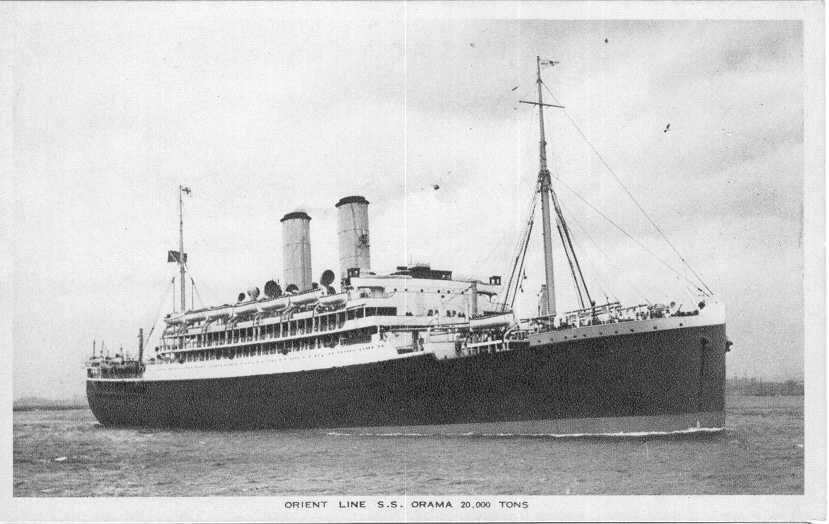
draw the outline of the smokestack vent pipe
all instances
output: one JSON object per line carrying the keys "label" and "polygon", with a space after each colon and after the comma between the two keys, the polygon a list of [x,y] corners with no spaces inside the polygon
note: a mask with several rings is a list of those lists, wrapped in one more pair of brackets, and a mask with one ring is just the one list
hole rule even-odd
{"label": "smokestack vent pipe", "polygon": [[283,251],[283,273],[286,286],[294,285],[300,291],[311,289],[312,283],[310,232],[310,223],[311,217],[303,211],[295,211],[286,214],[280,221],[282,225]]}
{"label": "smokestack vent pipe", "polygon": [[350,270],[355,269],[366,273],[371,271],[369,232],[368,207],[369,202],[363,196],[354,195],[341,198],[336,204],[338,219],[338,236],[340,267],[340,278],[347,278],[351,276]]}

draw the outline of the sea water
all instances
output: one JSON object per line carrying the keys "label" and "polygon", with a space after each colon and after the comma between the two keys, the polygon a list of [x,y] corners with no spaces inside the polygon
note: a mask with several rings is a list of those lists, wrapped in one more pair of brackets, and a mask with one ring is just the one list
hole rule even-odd
{"label": "sea water", "polygon": [[327,429],[295,431],[208,431],[105,428],[97,423],[89,410],[15,411],[13,433],[13,494],[21,497],[273,495],[496,494],[556,495],[571,494],[802,494],[804,478],[803,397],[738,397],[727,398],[727,429],[721,433],[671,436],[643,435],[625,438],[568,438],[498,434],[374,434],[370,430],[340,431]]}

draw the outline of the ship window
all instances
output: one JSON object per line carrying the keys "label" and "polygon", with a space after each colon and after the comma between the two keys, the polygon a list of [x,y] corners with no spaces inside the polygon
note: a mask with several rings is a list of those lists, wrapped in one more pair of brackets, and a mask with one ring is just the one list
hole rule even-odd
{"label": "ship window", "polygon": [[364,314],[364,313],[363,309],[358,309],[356,312],[356,318],[363,318]]}

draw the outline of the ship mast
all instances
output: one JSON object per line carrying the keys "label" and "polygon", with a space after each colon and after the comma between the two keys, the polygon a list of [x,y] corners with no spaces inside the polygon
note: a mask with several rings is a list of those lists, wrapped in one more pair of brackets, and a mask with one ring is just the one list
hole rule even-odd
{"label": "ship mast", "polygon": [[542,311],[542,315],[554,316],[556,312],[552,248],[552,240],[550,216],[550,204],[551,178],[547,166],[545,128],[544,129],[542,86],[540,71],[541,63],[540,57],[537,56],[537,80],[540,138],[539,147],[540,167],[538,175],[541,195],[544,257],[546,284],[546,311]]}
{"label": "ship mast", "polygon": [[[542,307],[541,316],[555,316],[556,312],[554,275],[552,251],[552,239],[550,214],[550,206],[552,190],[550,173],[547,166],[546,140],[544,123],[543,108],[548,107],[563,108],[563,106],[543,103],[541,69],[542,60],[537,56],[537,78],[538,102],[520,100],[519,102],[538,106],[540,135],[539,146],[539,165],[538,184],[541,195],[542,211],[543,241],[545,269],[546,293]],[[558,62],[544,60],[545,64],[554,65]]]}
{"label": "ship mast", "polygon": [[556,312],[555,289],[552,250],[551,214],[550,207],[552,191],[551,178],[547,165],[546,142],[543,107],[563,108],[563,106],[543,103],[541,71],[541,64],[554,65],[559,62],[542,60],[537,55],[537,81],[538,101],[518,100],[522,103],[538,106],[540,135],[539,146],[539,162],[538,187],[541,194],[542,212],[543,241],[545,270],[546,294],[542,307],[541,316],[555,316]]}
{"label": "ship mast", "polygon": [[181,312],[183,313],[186,309],[186,294],[185,269],[183,237],[183,192],[190,192],[190,189],[179,185],[179,213],[180,225],[179,252],[178,259],[180,274],[180,292]]}

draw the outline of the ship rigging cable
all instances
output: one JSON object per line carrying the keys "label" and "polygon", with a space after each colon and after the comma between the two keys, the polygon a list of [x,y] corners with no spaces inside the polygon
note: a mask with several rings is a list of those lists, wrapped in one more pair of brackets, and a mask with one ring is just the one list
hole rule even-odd
{"label": "ship rigging cable", "polygon": [[560,225],[557,229],[561,242],[565,249],[564,250],[575,286],[581,310],[585,308],[585,303],[579,282],[570,252],[567,248],[567,243],[561,228]]}
{"label": "ship rigging cable", "polygon": [[[202,308],[206,306],[201,296],[198,288],[192,275],[192,272],[187,264],[185,262],[185,268],[187,273],[190,277],[192,288],[195,292],[195,294],[199,299]],[[196,309],[191,296],[191,310]]]}
{"label": "ship rigging cable", "polygon": [[564,250],[567,256],[576,289],[578,293],[581,306],[583,310],[585,307],[580,286],[580,283],[588,300],[588,305],[592,306],[593,302],[586,284],[582,270],[572,242],[570,231],[557,198],[555,191],[551,189],[550,195],[558,220],[558,228]]}
{"label": "ship rigging cable", "polygon": [[157,312],[154,318],[154,322],[149,331],[147,337],[147,341],[148,343],[158,323],[162,310],[164,304],[171,289],[174,289],[174,279],[169,284],[169,285],[165,287]]}
{"label": "ship rigging cable", "polygon": [[623,228],[587,200],[570,186],[563,181],[560,177],[556,176],[556,180],[560,183],[584,203],[635,243],[641,248],[647,252],[672,272],[682,278],[700,292],[705,293],[694,281],[690,280],[687,276],[676,269],[629,233]]}
{"label": "ship rigging cable", "polygon": [[[574,215],[571,215],[571,220],[582,234],[587,238],[590,243],[597,251],[612,267],[615,271],[623,272],[623,270],[617,263],[593,238],[589,233],[586,227],[582,226],[580,222],[576,219]],[[603,274],[597,265],[592,264],[589,257],[587,257],[588,264],[598,276],[600,290],[610,302],[607,292],[602,287],[601,283],[607,284],[610,279],[606,280],[603,279]],[[629,285],[637,297],[650,304],[648,298],[649,294],[642,291],[639,287],[635,285],[631,279],[626,279],[622,281]],[[614,295],[614,300],[618,301],[618,297]]]}
{"label": "ship rigging cable", "polygon": [[529,216],[525,224],[523,234],[517,238],[514,248],[516,255],[510,270],[510,276],[505,289],[506,289],[503,302],[499,305],[502,312],[506,310],[507,303],[508,303],[513,281],[516,276],[516,272],[523,247],[527,237],[527,227],[531,227],[537,196],[537,191],[535,191],[529,200],[528,207],[528,214],[523,216]]}
{"label": "ship rigging cable", "polygon": [[[510,310],[512,309],[518,293],[519,287],[522,285],[524,264],[534,222],[534,217],[535,209],[539,199],[538,197],[540,193],[536,190],[533,194],[528,216],[529,216],[522,238],[518,247],[516,256],[507,286],[507,290],[501,310],[505,312],[508,302]],[[512,291],[512,299],[509,298]]]}
{"label": "ship rigging cable", "polygon": [[[708,296],[714,295],[711,290],[700,276],[680,253],[664,232],[645,210],[596,148],[566,110],[562,106],[562,110],[567,118],[600,161],[640,211],[656,230],[677,256],[705,289],[707,293],[694,284],[695,287]],[[556,103],[561,105],[549,87],[542,80],[541,83]]]}

